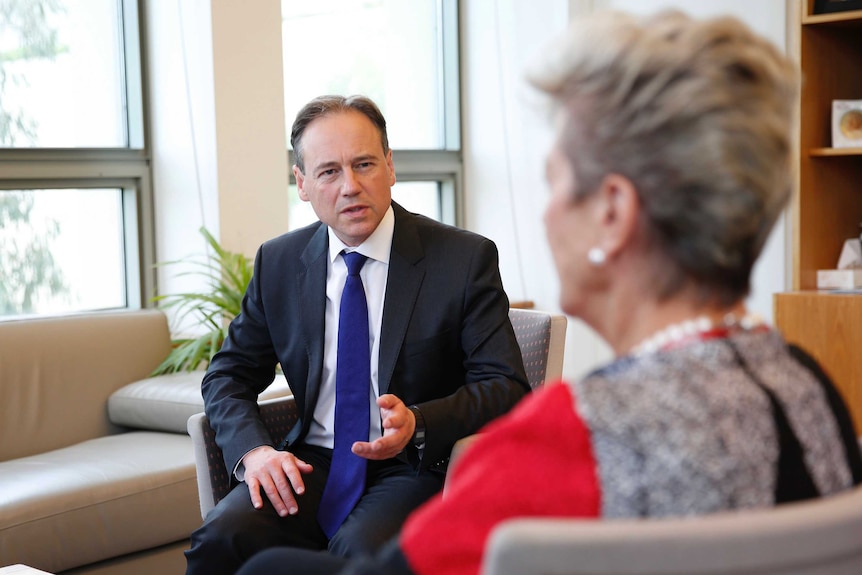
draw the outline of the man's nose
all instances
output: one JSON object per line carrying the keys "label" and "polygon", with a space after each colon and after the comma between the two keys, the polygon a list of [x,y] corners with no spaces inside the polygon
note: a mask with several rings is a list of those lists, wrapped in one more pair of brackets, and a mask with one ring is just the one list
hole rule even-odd
{"label": "man's nose", "polygon": [[354,194],[360,190],[359,182],[356,174],[352,168],[348,168],[343,171],[342,192],[344,194]]}

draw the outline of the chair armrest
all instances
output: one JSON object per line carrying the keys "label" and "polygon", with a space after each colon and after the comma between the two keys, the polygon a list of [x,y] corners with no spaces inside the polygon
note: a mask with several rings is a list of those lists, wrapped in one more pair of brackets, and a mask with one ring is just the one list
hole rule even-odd
{"label": "chair armrest", "polygon": [[[200,505],[202,518],[230,491],[234,484],[232,470],[226,470],[223,455],[215,440],[215,434],[204,413],[198,413],[188,418],[187,429],[193,441],[195,463]],[[260,402],[260,413],[263,421],[276,444],[285,436],[297,420],[298,415],[294,398],[290,395]]]}
{"label": "chair armrest", "polygon": [[819,575],[839,575],[862,572],[862,486],[817,499],[783,504],[770,508],[728,510],[700,516],[607,519],[547,518],[514,518],[502,522],[494,528],[486,543],[481,575],[519,575],[527,573],[554,575],[598,574],[633,575],[648,573],[703,575],[815,573]]}
{"label": "chair armrest", "polygon": [[451,476],[463,454],[478,438],[480,434],[476,433],[465,437],[457,441],[453,447],[450,457],[444,484],[444,488],[443,492],[445,497],[450,481]]}

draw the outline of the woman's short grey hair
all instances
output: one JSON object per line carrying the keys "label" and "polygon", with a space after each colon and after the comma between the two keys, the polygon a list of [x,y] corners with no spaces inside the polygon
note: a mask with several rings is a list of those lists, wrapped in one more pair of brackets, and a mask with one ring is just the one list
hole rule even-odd
{"label": "woman's short grey hair", "polygon": [[694,283],[703,302],[733,303],[748,294],[751,269],[791,192],[791,135],[798,92],[797,68],[771,44],[731,16],[697,21],[673,10],[642,20],[619,13],[605,13],[574,23],[567,33],[549,47],[527,74],[532,84],[551,96],[563,113],[562,146],[571,163],[577,183],[574,201],[595,191],[605,175],[615,172],[634,183],[644,212],[646,236],[657,261],[651,281],[660,299],[666,299]]}
{"label": "woman's short grey hair", "polygon": [[304,173],[305,169],[302,148],[302,137],[309,124],[316,119],[330,114],[351,111],[355,111],[363,114],[370,120],[379,131],[384,154],[389,153],[389,145],[385,118],[375,103],[369,98],[359,95],[348,96],[332,95],[324,95],[315,98],[309,102],[297,113],[291,132],[290,142],[294,152],[296,166]]}

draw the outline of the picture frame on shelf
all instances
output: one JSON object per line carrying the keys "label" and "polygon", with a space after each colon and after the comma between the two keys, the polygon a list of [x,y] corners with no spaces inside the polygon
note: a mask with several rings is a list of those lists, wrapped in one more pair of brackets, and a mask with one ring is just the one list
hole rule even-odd
{"label": "picture frame on shelf", "polygon": [[831,140],[833,148],[862,148],[862,100],[832,100]]}
{"label": "picture frame on shelf", "polygon": [[862,10],[862,0],[815,0],[813,12],[814,15],[839,12],[857,10]]}

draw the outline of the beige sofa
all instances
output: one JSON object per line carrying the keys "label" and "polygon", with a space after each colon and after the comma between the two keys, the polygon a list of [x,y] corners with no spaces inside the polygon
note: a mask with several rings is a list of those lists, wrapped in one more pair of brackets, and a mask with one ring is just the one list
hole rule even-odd
{"label": "beige sofa", "polygon": [[[199,373],[146,378],[170,351],[170,335],[165,315],[155,310],[90,313],[64,317],[0,322],[0,566],[21,563],[54,573],[77,574],[167,575],[184,573],[189,533],[201,523],[191,440],[185,431],[188,417],[202,410]],[[282,379],[261,398],[284,395],[288,389]]]}

